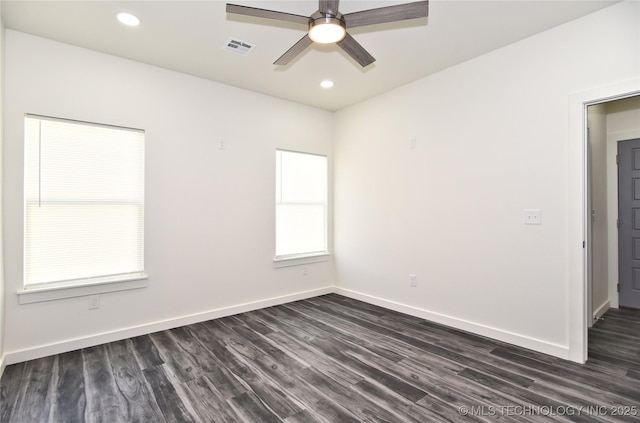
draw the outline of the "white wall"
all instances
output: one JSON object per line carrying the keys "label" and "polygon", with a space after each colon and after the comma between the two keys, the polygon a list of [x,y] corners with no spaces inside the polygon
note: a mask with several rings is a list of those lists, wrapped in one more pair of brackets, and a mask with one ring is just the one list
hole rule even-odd
{"label": "white wall", "polygon": [[[4,222],[5,226],[6,304],[5,349],[8,363],[185,323],[325,292],[334,284],[333,260],[308,266],[309,275],[304,276],[301,267],[273,268],[274,236],[275,148],[283,148],[325,154],[332,156],[332,113],[150,66],[7,30],[6,39]],[[101,309],[89,311],[86,297],[19,305],[16,292],[21,289],[23,252],[22,218],[23,154],[23,114],[30,113],[139,128],[146,130],[146,182],[145,265],[150,278],[147,288],[101,295]],[[217,149],[221,136],[227,141],[226,151]]]}
{"label": "white wall", "polygon": [[[584,298],[570,298],[574,283],[573,257],[582,253],[579,243],[568,245],[573,236],[573,209],[568,198],[580,198],[581,193],[571,193],[573,164],[570,155],[568,105],[571,94],[640,76],[639,3],[626,1],[335,113],[335,244],[337,281],[340,292],[552,354],[579,360],[583,352],[572,353],[570,346],[577,335],[569,332]],[[524,226],[523,209],[541,208],[542,226]],[[418,287],[410,289],[408,274],[417,274]],[[417,149],[408,149],[411,136],[417,136]]]}
{"label": "white wall", "polygon": [[607,134],[612,137],[617,137],[621,140],[627,139],[628,136],[635,137],[640,129],[640,95],[607,103]]}
{"label": "white wall", "polygon": [[588,107],[588,124],[590,131],[591,157],[591,185],[592,235],[591,239],[592,245],[592,275],[591,316],[600,317],[609,307],[608,272],[608,242],[607,189],[607,126],[606,103]]}

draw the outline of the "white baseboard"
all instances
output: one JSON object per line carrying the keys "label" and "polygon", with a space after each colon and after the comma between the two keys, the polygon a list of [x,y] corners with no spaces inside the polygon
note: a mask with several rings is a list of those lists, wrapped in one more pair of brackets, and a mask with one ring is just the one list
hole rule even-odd
{"label": "white baseboard", "polygon": [[0,355],[0,378],[2,377],[4,370],[6,366],[6,358],[4,355]]}
{"label": "white baseboard", "polygon": [[336,287],[334,292],[338,294],[396,311],[469,332],[522,347],[565,359],[569,359],[569,347],[555,344],[510,332],[449,316],[433,312],[427,310],[380,298],[342,288]]}
{"label": "white baseboard", "polygon": [[0,363],[0,376],[4,365],[8,365],[71,351],[156,332],[205,321],[278,305],[335,292],[333,286],[327,287],[280,296],[212,310],[151,323],[117,330],[113,331],[36,347],[18,351],[7,352],[4,358]]}
{"label": "white baseboard", "polygon": [[611,306],[610,300],[608,300],[600,306],[595,310],[594,311],[593,316],[593,320],[594,322],[604,315],[605,313]]}
{"label": "white baseboard", "polygon": [[565,359],[569,359],[569,350],[567,346],[559,345],[471,322],[419,308],[346,289],[332,286],[322,288],[221,308],[137,326],[36,347],[23,350],[8,352],[0,360],[0,377],[5,366],[21,362],[89,347],[182,326],[237,314],[331,293],[335,293],[348,297],[462,330],[544,353]]}

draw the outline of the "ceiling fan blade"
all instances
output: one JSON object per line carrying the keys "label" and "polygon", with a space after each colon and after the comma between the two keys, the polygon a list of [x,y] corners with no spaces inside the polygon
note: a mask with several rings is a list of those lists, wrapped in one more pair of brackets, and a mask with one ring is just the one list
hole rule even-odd
{"label": "ceiling fan blade", "polygon": [[319,11],[322,13],[329,14],[333,16],[337,16],[338,10],[339,0],[319,0]]}
{"label": "ceiling fan blade", "polygon": [[301,24],[304,25],[308,25],[310,18],[305,16],[275,11],[232,4],[226,4],[226,12],[236,14],[256,17],[276,20]]}
{"label": "ceiling fan blade", "polygon": [[288,50],[279,58],[273,63],[276,65],[286,65],[289,63],[307,48],[313,41],[309,37],[307,33],[303,38],[302,38]]}
{"label": "ceiling fan blade", "polygon": [[402,4],[350,13],[343,15],[347,28],[353,28],[368,25],[391,22],[419,18],[428,16],[428,1],[419,1],[417,2]]}
{"label": "ceiling fan blade", "polygon": [[351,35],[347,33],[345,37],[342,41],[335,43],[363,67],[365,67],[374,62],[375,62],[375,58],[368,53]]}

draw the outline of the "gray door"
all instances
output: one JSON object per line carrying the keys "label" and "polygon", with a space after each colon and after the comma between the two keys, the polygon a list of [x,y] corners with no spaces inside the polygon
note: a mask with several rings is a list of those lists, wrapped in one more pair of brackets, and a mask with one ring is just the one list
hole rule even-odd
{"label": "gray door", "polygon": [[640,138],[618,142],[618,172],[619,244],[619,305],[636,308],[640,309]]}

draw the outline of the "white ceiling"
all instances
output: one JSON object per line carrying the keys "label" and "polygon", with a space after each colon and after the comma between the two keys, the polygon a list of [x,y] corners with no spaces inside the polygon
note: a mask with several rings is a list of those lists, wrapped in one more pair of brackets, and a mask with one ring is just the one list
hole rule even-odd
{"label": "white ceiling", "polygon": [[[1,6],[5,27],[200,77],[334,111],[420,78],[616,3],[615,0],[456,1],[452,0],[431,0],[429,18],[357,28],[349,32],[378,60],[364,70],[334,45],[324,46],[313,45],[285,68],[271,64],[306,33],[306,28],[278,21],[225,14],[225,1],[59,1],[3,0]],[[232,3],[310,16],[319,7],[316,0],[231,0]],[[408,2],[398,1],[341,0],[340,11],[346,13]],[[256,45],[255,49],[247,56],[236,55],[221,48],[230,36]],[[125,27],[115,20],[115,14],[122,11],[133,13],[143,21],[137,28]],[[324,79],[336,81],[332,89],[321,88],[318,83]]]}

